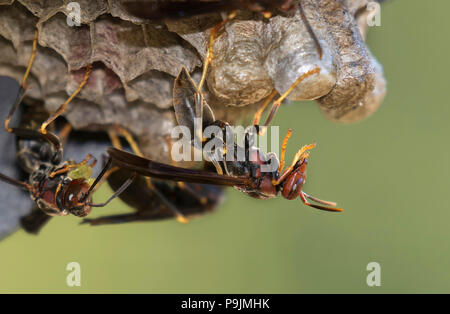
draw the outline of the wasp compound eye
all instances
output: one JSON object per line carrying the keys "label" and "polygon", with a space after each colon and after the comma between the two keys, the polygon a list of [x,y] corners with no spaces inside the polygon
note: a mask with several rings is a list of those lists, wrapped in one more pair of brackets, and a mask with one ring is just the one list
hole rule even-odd
{"label": "wasp compound eye", "polygon": [[79,204],[84,200],[84,198],[89,189],[89,185],[85,181],[81,179],[75,179],[68,183],[64,193],[64,207],[68,209],[72,214],[76,216],[83,217],[89,214],[90,210],[91,210],[89,205],[83,203]]}

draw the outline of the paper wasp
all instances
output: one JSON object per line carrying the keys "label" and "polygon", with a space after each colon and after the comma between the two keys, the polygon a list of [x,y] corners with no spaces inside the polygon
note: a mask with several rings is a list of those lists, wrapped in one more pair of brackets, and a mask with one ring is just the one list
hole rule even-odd
{"label": "paper wasp", "polygon": [[[40,228],[47,221],[49,216],[65,216],[70,214],[80,217],[84,217],[90,213],[92,207],[101,207],[105,206],[131,183],[131,177],[104,203],[98,205],[92,202],[91,197],[110,165],[110,161],[96,178],[92,178],[92,171],[97,161],[89,155],[79,163],[63,160],[63,141],[57,136],[51,132],[46,130],[47,126],[61,114],[68,103],[81,89],[86,82],[90,72],[90,67],[87,68],[85,76],[79,87],[54,115],[49,117],[40,108],[33,106],[25,114],[19,126],[15,129],[9,126],[11,119],[18,108],[24,97],[27,86],[26,82],[30,72],[37,50],[37,39],[38,35],[36,31],[33,43],[33,50],[16,99],[11,108],[4,124],[6,131],[16,135],[18,148],[17,159],[23,171],[28,174],[28,182],[23,182],[0,173],[0,180],[27,191],[39,210],[32,213],[22,219],[22,224],[25,230],[34,233],[38,232]],[[70,131],[70,126],[64,128],[60,133],[61,139],[65,139]],[[41,124],[41,130],[30,128],[30,124]]]}
{"label": "paper wasp", "polygon": [[[234,187],[250,196],[263,199],[276,197],[280,193],[285,198],[291,200],[299,197],[305,205],[328,211],[342,211],[335,203],[321,200],[307,194],[302,189],[306,179],[306,167],[309,155],[308,151],[316,146],[313,144],[304,146],[297,152],[291,165],[284,170],[284,159],[287,142],[292,132],[290,129],[283,142],[280,163],[274,153],[265,154],[257,148],[252,145],[251,136],[246,137],[245,153],[246,157],[245,161],[223,161],[216,153],[224,154],[226,147],[218,150],[209,152],[210,159],[216,168],[217,173],[177,167],[156,162],[146,158],[115,148],[109,148],[108,153],[114,166],[145,176],[160,179],[196,183],[230,186]],[[203,127],[215,124],[225,130],[227,124],[214,119],[213,112],[197,89],[187,70],[183,69],[175,81],[174,90],[174,105],[175,113],[178,123],[187,127],[197,136],[195,120],[200,118]],[[274,172],[262,172],[260,168],[270,162],[275,162],[279,166]],[[255,116],[255,125],[260,122],[260,111]],[[209,143],[208,139],[202,139],[203,148]],[[319,204],[310,203],[308,199]],[[233,143],[236,149],[237,144]]]}

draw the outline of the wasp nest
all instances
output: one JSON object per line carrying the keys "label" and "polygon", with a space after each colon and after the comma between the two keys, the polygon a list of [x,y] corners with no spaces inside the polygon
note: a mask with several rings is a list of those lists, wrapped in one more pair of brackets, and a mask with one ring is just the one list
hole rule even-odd
{"label": "wasp nest", "polygon": [[[175,77],[184,66],[199,80],[211,28],[223,19],[219,13],[192,17],[179,20],[147,21],[132,16],[123,9],[119,0],[80,0],[76,2],[80,10],[80,26],[75,26],[71,18],[73,1],[67,0],[0,0],[0,74],[20,80],[31,53],[31,45],[35,29],[39,31],[38,50],[29,81],[28,97],[45,103],[47,110],[53,111],[75,90],[82,78],[87,65],[93,64],[92,74],[82,92],[71,102],[65,116],[76,129],[106,129],[112,124],[118,124],[130,130],[137,138],[145,154],[164,161],[167,149],[163,138],[174,124],[172,104],[172,85]],[[366,47],[363,38],[367,27],[365,9],[368,0],[302,0],[304,12],[323,50],[323,57],[319,57],[318,49],[299,13],[276,15],[269,19],[249,12],[241,12],[221,30],[214,45],[214,57],[208,74],[205,95],[219,119],[231,122],[253,113],[258,105],[275,89],[282,94],[304,72],[318,66],[322,69],[319,74],[310,77],[297,87],[288,98],[295,100],[316,99],[327,118],[345,122],[358,121],[374,112],[385,94],[385,83],[381,67]]]}

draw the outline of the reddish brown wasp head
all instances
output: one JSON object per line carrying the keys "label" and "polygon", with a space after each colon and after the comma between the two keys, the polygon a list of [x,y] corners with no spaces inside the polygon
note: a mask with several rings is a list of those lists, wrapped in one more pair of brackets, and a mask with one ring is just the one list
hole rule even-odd
{"label": "reddish brown wasp head", "polygon": [[[281,193],[284,198],[291,200],[295,199],[299,197],[305,205],[318,209],[326,211],[339,212],[344,210],[336,207],[336,203],[319,199],[309,195],[302,190],[304,184],[306,180],[306,168],[308,161],[309,153],[305,153],[301,159],[297,162],[292,171],[285,180]],[[318,205],[310,203],[307,199],[317,203],[321,204],[323,205]]]}
{"label": "reddish brown wasp head", "polygon": [[79,217],[85,217],[91,212],[91,208],[90,204],[86,201],[84,201],[86,195],[90,189],[90,185],[83,179],[74,179],[65,186],[63,193],[63,206],[72,214]]}
{"label": "reddish brown wasp head", "polygon": [[305,181],[306,177],[305,170],[306,172],[306,166],[308,161],[306,158],[298,161],[294,168],[294,170],[290,173],[286,179],[282,189],[281,193],[283,197],[290,200],[295,199],[301,195],[303,185]]}

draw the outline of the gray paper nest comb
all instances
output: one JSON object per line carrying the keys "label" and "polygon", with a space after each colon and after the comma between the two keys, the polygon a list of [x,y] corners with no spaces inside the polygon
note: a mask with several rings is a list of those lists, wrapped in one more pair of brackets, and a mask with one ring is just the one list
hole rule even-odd
{"label": "gray paper nest comb", "polygon": [[[94,69],[87,84],[70,105],[65,115],[75,129],[103,129],[114,123],[129,129],[137,138],[145,154],[159,160],[165,160],[167,152],[163,138],[174,124],[172,105],[172,88],[174,78],[184,65],[198,79],[206,52],[210,28],[222,20],[220,14],[197,16],[180,20],[147,21],[134,17],[124,10],[119,0],[77,0],[81,11],[81,26],[69,26],[67,20],[69,0],[0,0],[0,75],[10,76],[20,81],[31,52],[31,45],[35,28],[39,30],[39,46],[29,83],[28,98],[43,101],[48,111],[54,111],[77,86],[87,65],[93,63]],[[219,119],[231,122],[254,113],[257,106],[275,89],[282,94],[304,72],[318,65],[322,71],[301,83],[288,98],[298,100],[315,99],[327,117],[336,121],[349,122],[358,121],[373,113],[382,101],[385,91],[385,82],[381,67],[366,47],[363,37],[367,29],[366,17],[368,0],[302,0],[304,11],[323,49],[323,58],[319,59],[317,48],[299,14],[277,15],[265,20],[260,14],[241,12],[219,34],[214,46],[214,57],[208,74],[205,95]]]}

